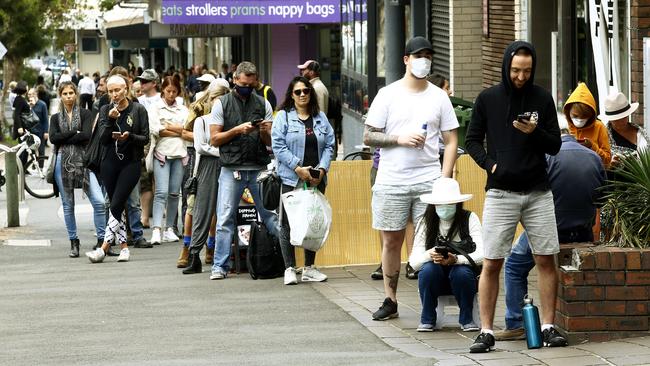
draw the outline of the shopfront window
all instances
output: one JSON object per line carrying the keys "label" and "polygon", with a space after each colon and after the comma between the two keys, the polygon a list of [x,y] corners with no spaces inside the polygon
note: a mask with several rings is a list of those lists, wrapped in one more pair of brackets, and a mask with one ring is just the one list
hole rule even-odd
{"label": "shopfront window", "polygon": [[368,49],[367,0],[349,0],[342,2],[342,22],[341,31],[343,52],[342,53],[342,103],[344,107],[358,113],[363,114],[367,111],[368,105],[367,87],[368,83]]}

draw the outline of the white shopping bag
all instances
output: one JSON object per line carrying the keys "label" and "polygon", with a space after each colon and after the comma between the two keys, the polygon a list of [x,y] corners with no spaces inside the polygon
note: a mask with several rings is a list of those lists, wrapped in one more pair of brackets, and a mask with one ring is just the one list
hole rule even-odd
{"label": "white shopping bag", "polygon": [[323,246],[329,233],[332,219],[332,212],[331,207],[324,195],[315,188],[302,189],[284,193],[281,197],[284,208],[284,213],[287,217],[290,227],[290,243],[295,246],[300,246],[308,250],[317,251]]}

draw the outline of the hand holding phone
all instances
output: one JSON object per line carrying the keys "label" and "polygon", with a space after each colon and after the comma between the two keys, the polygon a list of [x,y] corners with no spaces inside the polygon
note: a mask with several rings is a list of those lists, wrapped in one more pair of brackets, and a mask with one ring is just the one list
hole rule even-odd
{"label": "hand holding phone", "polygon": [[263,119],[256,119],[251,122],[251,124],[255,127],[257,127],[260,123],[264,121]]}
{"label": "hand holding phone", "polygon": [[531,117],[530,114],[526,113],[522,114],[519,114],[517,117],[517,121],[523,123],[529,123]]}
{"label": "hand holding phone", "polygon": [[312,178],[317,179],[321,178],[320,177],[320,169],[311,168],[310,167],[309,172]]}
{"label": "hand holding phone", "polygon": [[443,256],[443,258],[447,259],[449,257],[448,253],[448,248],[443,246],[435,246],[434,249],[435,252]]}
{"label": "hand holding phone", "polygon": [[121,137],[121,133],[117,131],[113,131],[112,134],[112,138],[117,140],[118,139]]}

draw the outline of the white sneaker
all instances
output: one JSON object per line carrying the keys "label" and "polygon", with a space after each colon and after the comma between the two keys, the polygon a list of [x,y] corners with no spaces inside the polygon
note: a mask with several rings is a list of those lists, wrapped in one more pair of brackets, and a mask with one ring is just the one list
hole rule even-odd
{"label": "white sneaker", "polygon": [[167,228],[163,233],[162,238],[162,242],[166,243],[169,242],[177,242],[180,240],[179,239],[174,232],[172,228]]}
{"label": "white sneaker", "polygon": [[290,267],[285,270],[284,275],[284,285],[294,285],[298,283],[296,272],[295,268],[291,267]]}
{"label": "white sneaker", "polygon": [[227,274],[223,271],[218,269],[219,270],[215,270],[211,271],[210,280],[221,280],[226,278]]}
{"label": "white sneaker", "polygon": [[326,281],[328,277],[312,266],[308,266],[310,267],[304,267],[301,280],[304,282],[321,282]]}
{"label": "white sneaker", "polygon": [[155,228],[152,230],[152,234],[150,242],[154,245],[160,245],[161,241],[161,232],[160,228]]}
{"label": "white sneaker", "polygon": [[130,252],[128,248],[122,248],[118,257],[117,262],[128,262],[130,258]]}
{"label": "white sneaker", "polygon": [[91,251],[85,253],[85,254],[89,259],[91,263],[99,263],[103,261],[105,257],[105,253],[101,247]]}

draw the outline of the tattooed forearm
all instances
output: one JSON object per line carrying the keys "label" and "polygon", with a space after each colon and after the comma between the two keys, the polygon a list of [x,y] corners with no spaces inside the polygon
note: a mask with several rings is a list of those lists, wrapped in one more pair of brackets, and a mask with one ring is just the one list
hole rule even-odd
{"label": "tattooed forearm", "polygon": [[385,278],[387,278],[389,281],[389,288],[390,288],[394,291],[398,290],[397,289],[399,276],[399,269],[395,274],[391,275],[387,274],[384,274]]}
{"label": "tattooed forearm", "polygon": [[378,147],[387,147],[394,146],[398,145],[398,137],[396,136],[386,134],[383,129],[373,127],[366,125],[364,132],[364,144],[369,146]]}

